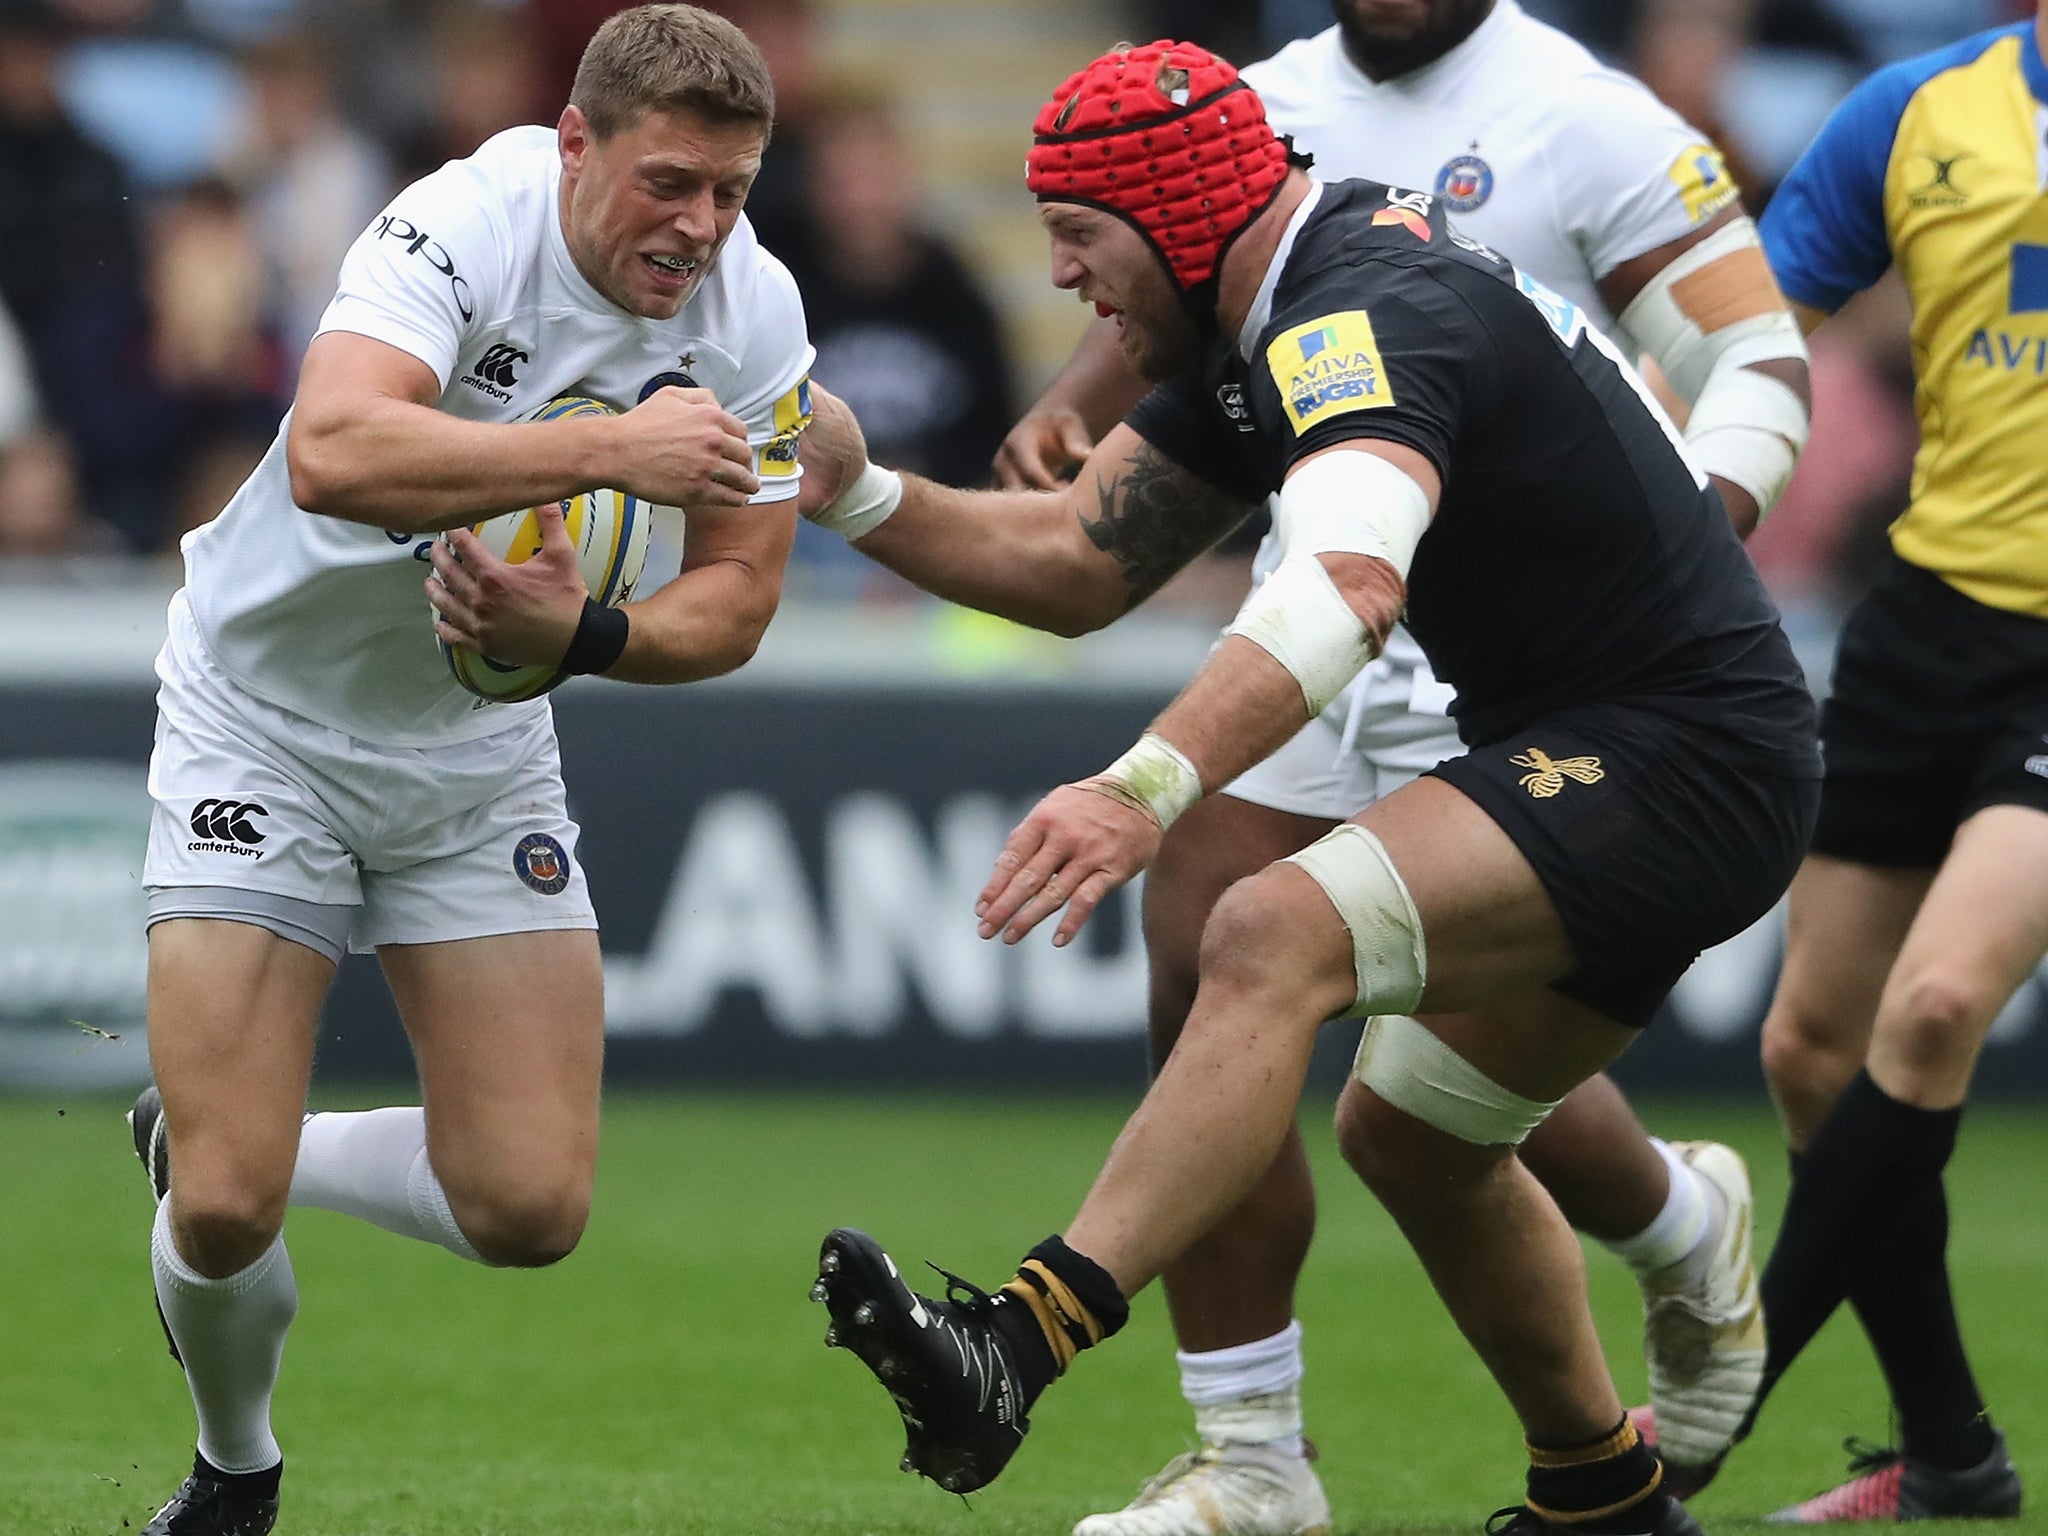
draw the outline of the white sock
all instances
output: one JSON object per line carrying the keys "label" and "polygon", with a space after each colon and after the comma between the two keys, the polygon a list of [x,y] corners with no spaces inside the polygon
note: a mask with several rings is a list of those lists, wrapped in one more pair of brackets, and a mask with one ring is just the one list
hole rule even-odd
{"label": "white sock", "polygon": [[424,1109],[407,1105],[353,1113],[321,1113],[310,1116],[302,1126],[289,1203],[347,1214],[397,1234],[440,1245],[473,1262],[485,1262],[455,1221],[446,1194],[427,1157]]}
{"label": "white sock", "polygon": [[1264,1444],[1292,1455],[1305,1454],[1300,1386],[1304,1375],[1301,1326],[1297,1320],[1269,1338],[1214,1351],[1177,1353],[1184,1397],[1194,1409],[1198,1431],[1205,1444]]}
{"label": "white sock", "polygon": [[[1702,1278],[1723,1211],[1719,1193],[1693,1170],[1665,1141],[1652,1137],[1651,1142],[1663,1159],[1669,1174],[1669,1190],[1663,1207],[1647,1228],[1630,1238],[1603,1244],[1643,1280],[1658,1275],[1684,1283]],[[1667,1274],[1677,1266],[1686,1266],[1680,1274]]]}
{"label": "white sock", "polygon": [[283,1459],[270,1425],[270,1407],[286,1336],[299,1304],[295,1280],[282,1236],[251,1265],[234,1275],[215,1280],[196,1273],[177,1252],[170,1225],[170,1200],[159,1203],[150,1243],[156,1293],[183,1362],[198,1419],[198,1454],[221,1472],[248,1473],[269,1470]]}

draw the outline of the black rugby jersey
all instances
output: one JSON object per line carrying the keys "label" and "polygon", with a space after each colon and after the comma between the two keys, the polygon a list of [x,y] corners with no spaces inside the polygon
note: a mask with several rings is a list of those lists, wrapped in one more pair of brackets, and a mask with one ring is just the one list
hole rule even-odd
{"label": "black rugby jersey", "polygon": [[1232,338],[1219,340],[1201,362],[1151,393],[1128,418],[1129,425],[1182,467],[1236,495],[1258,501],[1277,490],[1295,460],[1347,438],[1400,442],[1429,458],[1443,480],[1442,500],[1409,572],[1407,622],[1440,678],[1458,691],[1452,712],[1468,746],[1504,741],[1550,710],[1593,700],[1627,702],[1692,721],[1724,738],[1720,751],[1781,772],[1818,775],[1813,704],[1774,608],[1713,491],[1694,477],[1666,422],[1575,305],[1518,273],[1507,260],[1451,231],[1434,198],[1361,180],[1327,184],[1286,257],[1249,362]]}

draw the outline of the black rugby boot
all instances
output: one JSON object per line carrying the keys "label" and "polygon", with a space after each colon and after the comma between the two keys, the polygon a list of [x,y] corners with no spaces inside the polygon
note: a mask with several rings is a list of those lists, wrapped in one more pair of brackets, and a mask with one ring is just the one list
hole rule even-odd
{"label": "black rugby boot", "polygon": [[[1660,1489],[1631,1510],[1599,1521],[1592,1529],[1611,1536],[1703,1536],[1701,1528],[1683,1504]],[[1584,1536],[1586,1527],[1565,1525],[1546,1520],[1525,1504],[1498,1510],[1486,1522],[1486,1536]]]}
{"label": "black rugby boot", "polygon": [[277,1484],[283,1464],[268,1473],[248,1476],[224,1475],[196,1456],[194,1470],[168,1502],[143,1529],[140,1536],[269,1536],[278,1514]]}
{"label": "black rugby boot", "polygon": [[994,1315],[1003,1302],[945,1272],[947,1297],[939,1301],[912,1293],[891,1259],[868,1234],[842,1227],[824,1238],[811,1299],[826,1303],[832,1320],[824,1338],[828,1347],[846,1347],[870,1369],[895,1401],[908,1435],[901,1470],[919,1472],[949,1492],[965,1494],[985,1486],[997,1476],[1020,1445],[1028,1428],[1025,1378],[1014,1357],[1015,1346],[999,1328]]}

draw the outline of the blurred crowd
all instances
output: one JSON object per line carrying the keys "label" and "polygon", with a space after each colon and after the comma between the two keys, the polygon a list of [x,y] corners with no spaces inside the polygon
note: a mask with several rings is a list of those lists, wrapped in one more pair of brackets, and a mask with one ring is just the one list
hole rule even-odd
{"label": "blurred crowd", "polygon": [[[556,119],[584,40],[618,0],[0,0],[0,556],[172,552],[181,533],[216,514],[273,435],[347,246],[397,188],[512,124]],[[879,459],[960,483],[980,482],[1022,397],[999,309],[954,240],[929,217],[920,164],[900,103],[834,70],[818,0],[716,0],[761,45],[777,81],[782,117],[749,215],[799,278],[819,355],[815,377],[853,402]],[[1640,78],[1724,148],[1758,208],[1836,101],[1871,68],[2032,11],[2019,0],[1522,0]],[[1813,441],[1792,490],[1751,546],[1782,595],[1826,603],[1856,584],[1904,496],[1914,437],[1903,296],[1885,287],[1858,301],[1813,341],[1817,404]],[[1327,0],[1130,0],[1131,34],[1189,36],[1245,60],[1330,24]],[[877,589],[836,540],[805,540],[800,556],[849,594]],[[859,27],[859,0],[838,0],[831,17],[841,32]]]}

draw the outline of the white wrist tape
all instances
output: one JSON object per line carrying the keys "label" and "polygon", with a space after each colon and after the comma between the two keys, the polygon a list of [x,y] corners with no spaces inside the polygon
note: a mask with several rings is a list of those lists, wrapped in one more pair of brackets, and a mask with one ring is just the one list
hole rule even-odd
{"label": "white wrist tape", "polygon": [[1149,814],[1164,830],[1203,796],[1199,774],[1190,759],[1166,739],[1148,730],[1136,743],[1089,783],[1117,799]]}
{"label": "white wrist tape", "polygon": [[1619,318],[1629,334],[1653,356],[1674,390],[1689,403],[1699,400],[1711,377],[1751,362],[1783,358],[1805,361],[1806,351],[1798,325],[1772,279],[1753,221],[1738,217],[1682,253],[1652,277]]}
{"label": "white wrist tape", "polygon": [[1790,480],[1808,436],[1810,420],[1805,402],[1782,381],[1740,366],[1717,372],[1695,404],[1684,436],[1700,469],[1738,485],[1758,503],[1760,517],[1768,513]]}
{"label": "white wrist tape", "polygon": [[1363,450],[1326,452],[1300,465],[1289,475],[1277,497],[1275,524],[1284,556],[1348,552],[1385,559],[1405,579],[1431,514],[1426,494],[1414,479],[1380,455]]}
{"label": "white wrist tape", "polygon": [[1327,571],[1313,555],[1284,558],[1246,601],[1227,633],[1245,638],[1265,650],[1296,679],[1310,718],[1317,717],[1379,652],[1379,644],[1339,592]]}
{"label": "white wrist tape", "polygon": [[817,526],[839,533],[849,540],[855,540],[872,531],[896,511],[905,492],[900,474],[869,462],[858,477],[846,487],[835,500],[812,515],[810,520]]}

